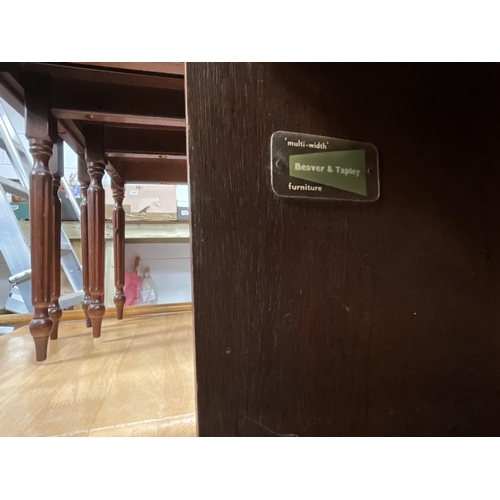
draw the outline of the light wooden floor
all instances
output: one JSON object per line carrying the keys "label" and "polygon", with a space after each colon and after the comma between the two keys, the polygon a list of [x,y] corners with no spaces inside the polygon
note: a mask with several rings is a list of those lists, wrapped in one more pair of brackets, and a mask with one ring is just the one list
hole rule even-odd
{"label": "light wooden floor", "polygon": [[174,314],[126,318],[120,322],[115,320],[104,320],[101,339],[94,339],[81,321],[61,323],[59,340],[51,341],[47,361],[40,363],[34,362],[34,345],[27,326],[0,338],[0,436],[196,436],[196,428],[192,317],[191,313]]}

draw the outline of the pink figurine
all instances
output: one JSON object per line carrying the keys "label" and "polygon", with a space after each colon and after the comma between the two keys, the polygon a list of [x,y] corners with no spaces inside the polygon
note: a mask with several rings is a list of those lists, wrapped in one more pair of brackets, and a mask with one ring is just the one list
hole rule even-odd
{"label": "pink figurine", "polygon": [[126,298],[125,306],[131,306],[136,302],[139,297],[139,291],[141,288],[142,278],[138,275],[140,258],[138,255],[135,260],[133,272],[129,272],[125,273],[125,278],[124,291]]}

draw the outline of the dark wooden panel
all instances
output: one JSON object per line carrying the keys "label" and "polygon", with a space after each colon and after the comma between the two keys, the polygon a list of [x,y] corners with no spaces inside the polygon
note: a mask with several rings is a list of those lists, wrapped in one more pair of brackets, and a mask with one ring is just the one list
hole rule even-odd
{"label": "dark wooden panel", "polygon": [[52,109],[52,113],[59,119],[72,120],[76,120],[93,123],[103,123],[111,127],[160,129],[167,130],[180,130],[185,131],[186,125],[185,119],[181,118],[155,117],[147,117],[125,114],[99,113],[88,113],[80,110]]}
{"label": "dark wooden panel", "polygon": [[[500,377],[499,293],[500,225],[498,141],[500,71],[497,65],[388,64],[221,64],[187,63],[190,183],[192,203],[194,302],[199,423],[200,435],[499,435]],[[269,168],[269,138],[277,129],[319,134],[374,143],[380,153],[381,199],[373,204],[279,200],[271,191]]]}
{"label": "dark wooden panel", "polygon": [[6,72],[0,72],[0,97],[3,99],[19,113],[24,115],[24,90],[18,82],[10,73]]}
{"label": "dark wooden panel", "polygon": [[125,85],[110,84],[90,81],[54,78],[52,90],[52,108],[79,111],[89,114],[94,112],[101,113],[147,116],[159,116],[173,118],[185,118],[184,90],[136,87]]}
{"label": "dark wooden panel", "polygon": [[187,163],[186,159],[182,159],[178,160],[174,159],[146,158],[122,158],[114,157],[111,159],[114,169],[125,183],[143,182],[152,183],[177,184],[183,184],[187,183]]}
{"label": "dark wooden panel", "polygon": [[75,62],[70,64],[74,64],[109,69],[111,68],[120,70],[145,72],[172,75],[184,75],[184,63],[180,62]]}
{"label": "dark wooden panel", "polygon": [[184,90],[184,78],[181,76],[165,76],[165,74],[140,73],[134,72],[128,69],[124,71],[116,68],[98,66],[94,67],[83,66],[76,63],[16,63],[15,66],[23,71],[32,71],[46,73],[56,78],[60,78],[102,83],[108,83],[141,87],[165,88],[170,89]]}
{"label": "dark wooden panel", "polygon": [[159,155],[180,154],[186,154],[186,131],[162,129],[140,129],[114,128],[106,127],[106,151],[118,153],[120,152],[137,153],[155,153]]}
{"label": "dark wooden panel", "polygon": [[84,155],[85,149],[85,140],[80,126],[75,122],[71,120],[58,119],[57,122],[57,128],[59,136],[80,156]]}

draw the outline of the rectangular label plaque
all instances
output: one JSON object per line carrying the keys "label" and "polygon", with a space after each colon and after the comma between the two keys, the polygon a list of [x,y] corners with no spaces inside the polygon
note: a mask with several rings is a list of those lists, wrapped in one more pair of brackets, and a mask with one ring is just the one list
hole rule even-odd
{"label": "rectangular label plaque", "polygon": [[378,156],[376,148],[371,144],[328,137],[288,132],[275,132],[271,138],[271,171],[273,191],[279,196],[289,197],[357,201],[376,201],[379,196]]}

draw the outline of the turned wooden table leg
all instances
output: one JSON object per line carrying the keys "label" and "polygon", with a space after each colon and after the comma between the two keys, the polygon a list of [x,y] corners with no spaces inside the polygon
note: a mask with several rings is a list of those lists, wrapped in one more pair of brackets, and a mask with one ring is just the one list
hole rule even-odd
{"label": "turned wooden table leg", "polygon": [[89,285],[89,259],[88,226],[87,193],[89,187],[90,181],[87,169],[87,165],[83,159],[79,158],[78,163],[78,177],[81,189],[81,193],[82,197],[80,207],[81,237],[82,276],[84,296],[82,307],[85,315],[87,328],[90,328],[92,325],[88,311],[91,300]]}
{"label": "turned wooden table leg", "polygon": [[92,322],[93,334],[94,339],[100,337],[102,320],[105,312],[105,306],[103,302],[104,290],[105,237],[105,194],[102,184],[102,180],[105,170],[104,147],[104,130],[102,126],[96,125],[85,128],[86,150],[86,159],[90,180],[90,184],[87,193],[89,266],[89,285],[91,300],[88,309],[89,316]]}
{"label": "turned wooden table leg", "polygon": [[48,311],[53,324],[50,336],[51,341],[58,338],[58,331],[60,320],[62,315],[62,311],[59,304],[61,290],[61,203],[58,194],[61,178],[59,164],[62,160],[62,140],[56,146],[57,150],[56,159],[57,163],[56,168],[53,174],[52,191],[53,217],[52,244],[52,248],[51,255],[52,261],[51,265],[52,269],[51,276],[51,301]]}
{"label": "turned wooden table leg", "polygon": [[117,320],[123,319],[123,311],[126,299],[123,289],[125,281],[125,212],[123,207],[124,191],[124,184],[113,180],[112,186],[113,196],[115,204],[113,210],[113,233],[114,267],[115,286],[116,290],[114,300],[117,312]]}
{"label": "turned wooden table leg", "polygon": [[29,327],[30,332],[34,339],[37,361],[44,361],[47,356],[48,343],[53,324],[48,309],[51,302],[52,270],[51,248],[53,244],[53,205],[52,200],[53,178],[49,168],[49,160],[52,154],[54,138],[55,124],[49,114],[49,98],[50,84],[48,80],[35,76],[25,83],[26,127],[26,135],[29,141],[29,149],[33,159],[33,166],[30,176],[30,236],[32,279],[32,302],[34,309],[34,315]]}

